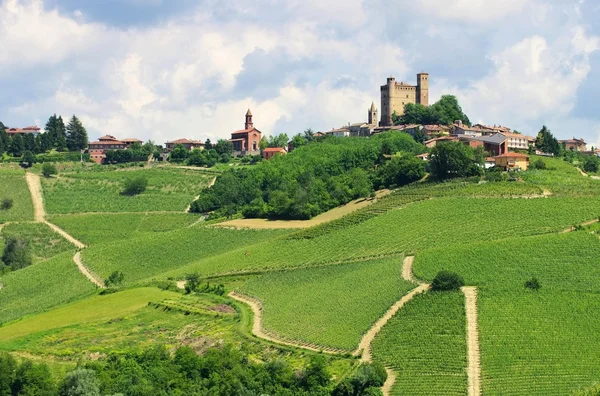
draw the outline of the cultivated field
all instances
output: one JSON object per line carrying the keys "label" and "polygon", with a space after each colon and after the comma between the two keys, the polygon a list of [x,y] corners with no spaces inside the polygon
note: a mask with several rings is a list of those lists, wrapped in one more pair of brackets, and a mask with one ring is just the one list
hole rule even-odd
{"label": "cultivated field", "polygon": [[0,168],[0,200],[7,198],[12,199],[14,206],[8,210],[0,210],[0,222],[19,221],[24,221],[33,220],[33,206],[30,193],[25,180],[25,174],[23,170],[4,168]]}
{"label": "cultivated field", "polygon": [[[3,240],[11,236],[18,236],[24,239],[28,242],[33,258],[34,263],[46,260],[61,253],[73,250],[73,246],[66,240],[43,223],[12,223],[3,227],[1,234]],[[0,254],[3,249],[3,244],[0,248]]]}

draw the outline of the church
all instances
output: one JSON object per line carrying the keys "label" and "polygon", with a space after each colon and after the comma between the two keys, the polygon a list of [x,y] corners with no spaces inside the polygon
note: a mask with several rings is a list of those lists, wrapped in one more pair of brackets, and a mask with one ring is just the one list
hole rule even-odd
{"label": "church", "polygon": [[262,135],[261,131],[255,128],[252,120],[253,116],[249,108],[245,117],[245,125],[244,129],[233,132],[229,141],[233,144],[233,156],[256,155],[260,155],[260,150],[259,146]]}

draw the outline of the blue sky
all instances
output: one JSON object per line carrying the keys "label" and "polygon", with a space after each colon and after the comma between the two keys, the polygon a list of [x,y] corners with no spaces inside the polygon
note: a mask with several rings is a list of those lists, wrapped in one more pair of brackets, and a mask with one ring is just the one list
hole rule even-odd
{"label": "blue sky", "polygon": [[231,131],[242,128],[246,109],[251,107],[257,127],[266,133],[285,133],[292,135],[310,127],[318,131],[367,120],[367,109],[372,101],[380,108],[379,87],[389,75],[414,84],[418,71],[430,72],[430,97],[434,100],[445,94],[455,94],[472,121],[506,125],[533,136],[545,123],[559,138],[582,137],[595,146],[600,146],[600,112],[596,111],[600,81],[600,3],[594,0],[415,0],[411,2],[379,0],[0,0],[0,120],[9,126],[42,125],[52,113],[80,116],[92,139],[107,133],[121,138],[137,137],[162,143],[175,138],[215,139],[228,137]]}

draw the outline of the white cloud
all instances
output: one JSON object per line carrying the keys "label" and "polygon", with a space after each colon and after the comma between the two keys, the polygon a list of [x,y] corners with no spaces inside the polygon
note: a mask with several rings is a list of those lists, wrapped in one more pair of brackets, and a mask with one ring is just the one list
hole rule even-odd
{"label": "white cloud", "polygon": [[478,23],[487,23],[504,18],[509,15],[519,13],[536,2],[533,0],[503,0],[499,1],[479,0],[419,0],[410,4],[418,9],[419,11],[428,15],[444,20],[459,20]]}

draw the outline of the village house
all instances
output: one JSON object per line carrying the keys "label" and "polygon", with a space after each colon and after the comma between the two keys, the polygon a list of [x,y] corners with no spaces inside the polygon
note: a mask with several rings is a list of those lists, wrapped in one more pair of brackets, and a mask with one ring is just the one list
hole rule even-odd
{"label": "village house", "polygon": [[135,138],[127,138],[121,140],[126,146],[128,148],[132,145],[136,143],[143,144],[143,141],[139,139]]}
{"label": "village house", "polygon": [[453,128],[452,135],[457,136],[482,136],[490,131],[484,128],[476,127],[471,127],[465,124],[459,120],[454,123]]}
{"label": "village house", "polygon": [[529,166],[529,156],[519,153],[511,152],[507,152],[507,153],[494,157],[495,162],[495,166],[496,166],[505,170],[527,170]]}
{"label": "village house", "polygon": [[245,117],[245,126],[243,130],[239,130],[232,133],[230,141],[233,145],[233,156],[254,155],[260,154],[259,144],[262,136],[262,132],[255,128],[253,124],[251,112],[249,108]]}
{"label": "village house", "polygon": [[5,132],[10,136],[30,134],[34,135],[34,137],[37,137],[41,130],[39,127],[35,126],[26,126],[28,127],[20,128],[5,128]]}
{"label": "village house", "polygon": [[424,143],[426,147],[431,148],[435,147],[439,142],[454,141],[459,141],[458,137],[454,136],[444,136],[436,138],[435,138],[425,141]]}
{"label": "village house", "polygon": [[268,160],[274,157],[275,156],[288,154],[285,148],[279,147],[275,147],[273,148],[265,148],[263,151],[263,159]]}
{"label": "village house", "polygon": [[88,148],[89,155],[91,160],[97,164],[101,164],[105,162],[106,152],[110,150],[122,150],[128,147],[127,143],[124,142],[117,139],[111,135],[106,135],[101,137],[96,141],[89,143]]}
{"label": "village house", "polygon": [[192,140],[185,138],[181,138],[183,139],[179,139],[165,143],[165,145],[167,152],[171,152],[176,145],[182,145],[185,149],[189,150],[198,149],[203,150],[205,145],[202,141],[196,140]]}
{"label": "village house", "polygon": [[495,156],[505,154],[508,150],[506,139],[506,137],[499,133],[489,136],[459,136],[459,140],[464,143],[475,149],[475,148],[482,147],[484,151],[489,153],[490,155]]}
{"label": "village house", "polygon": [[445,125],[437,125],[424,125],[421,130],[423,134],[427,139],[431,139],[443,136],[450,136],[451,128]]}
{"label": "village house", "polygon": [[536,139],[533,137],[515,133],[511,132],[498,132],[507,138],[507,144],[509,149],[516,150],[528,150],[530,146],[534,145]]}
{"label": "village house", "polygon": [[575,151],[580,152],[586,151],[586,143],[583,138],[579,139],[573,138],[572,139],[564,140],[559,140],[559,143],[563,144],[567,150]]}

